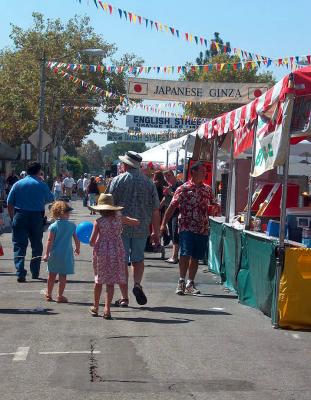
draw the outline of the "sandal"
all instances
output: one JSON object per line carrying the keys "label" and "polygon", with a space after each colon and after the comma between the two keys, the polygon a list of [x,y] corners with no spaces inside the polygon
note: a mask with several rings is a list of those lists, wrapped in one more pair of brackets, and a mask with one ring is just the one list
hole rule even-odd
{"label": "sandal", "polygon": [[59,303],[68,303],[68,299],[64,296],[58,296],[56,302]]}
{"label": "sandal", "polygon": [[130,300],[126,298],[122,298],[116,301],[115,302],[115,306],[117,307],[121,307],[125,308],[128,307],[129,301]]}
{"label": "sandal", "polygon": [[93,306],[89,308],[89,311],[92,316],[97,317],[98,317],[98,308],[94,306]]}
{"label": "sandal", "polygon": [[133,293],[136,298],[136,300],[139,305],[145,305],[147,302],[147,298],[143,291],[142,286],[140,284],[136,283],[133,289]]}
{"label": "sandal", "polygon": [[103,318],[107,320],[112,320],[111,314],[109,313],[105,313],[104,311]]}
{"label": "sandal", "polygon": [[53,300],[52,296],[51,296],[46,293],[45,292],[44,298],[45,296],[46,301],[50,302],[54,301]]}

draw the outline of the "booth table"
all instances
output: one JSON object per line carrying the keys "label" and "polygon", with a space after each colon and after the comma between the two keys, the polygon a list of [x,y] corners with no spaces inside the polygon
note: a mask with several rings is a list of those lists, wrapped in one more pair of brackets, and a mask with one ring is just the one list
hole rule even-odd
{"label": "booth table", "polygon": [[[225,223],[223,217],[210,218],[210,228],[208,258],[208,266],[210,271],[219,275],[224,286],[237,294],[240,303],[258,309],[268,316],[273,317],[275,311],[273,307],[276,290],[276,280],[275,282],[278,243],[278,239],[264,234],[246,230],[233,224]],[[280,326],[295,328],[311,328],[311,308],[309,296],[311,292],[311,249],[305,249],[299,242],[285,241],[286,247],[285,266],[280,285],[280,291],[278,305],[278,311],[280,318]],[[294,290],[299,287],[299,296]]]}

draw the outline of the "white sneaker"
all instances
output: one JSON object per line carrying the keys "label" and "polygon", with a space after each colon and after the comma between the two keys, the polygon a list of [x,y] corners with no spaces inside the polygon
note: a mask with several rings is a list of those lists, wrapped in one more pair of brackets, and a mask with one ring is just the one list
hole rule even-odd
{"label": "white sneaker", "polygon": [[177,286],[175,294],[176,293],[178,295],[184,295],[185,293],[186,286],[185,281],[179,281]]}
{"label": "white sneaker", "polygon": [[183,293],[191,295],[196,295],[201,293],[199,289],[196,288],[194,283],[193,281],[188,283],[185,289],[185,292]]}

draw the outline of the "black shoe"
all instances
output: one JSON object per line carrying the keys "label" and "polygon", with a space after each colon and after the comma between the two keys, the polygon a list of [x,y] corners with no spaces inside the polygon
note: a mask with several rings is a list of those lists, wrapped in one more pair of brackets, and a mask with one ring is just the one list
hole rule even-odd
{"label": "black shoe", "polygon": [[137,303],[140,305],[145,305],[147,302],[147,298],[142,289],[141,285],[137,284],[136,283],[133,289],[133,293],[136,298]]}
{"label": "black shoe", "polygon": [[17,278],[17,280],[18,283],[22,283],[26,282],[26,278],[24,277],[21,277]]}
{"label": "black shoe", "polygon": [[32,279],[39,279],[39,275],[32,275]]}

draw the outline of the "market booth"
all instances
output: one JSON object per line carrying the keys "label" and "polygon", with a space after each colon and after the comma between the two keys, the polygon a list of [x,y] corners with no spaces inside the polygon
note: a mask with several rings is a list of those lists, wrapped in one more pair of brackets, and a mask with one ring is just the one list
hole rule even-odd
{"label": "market booth", "polygon": [[[274,326],[278,327],[311,329],[311,211],[310,192],[302,192],[302,181],[289,179],[290,148],[303,140],[311,138],[311,66],[298,70],[285,77],[263,95],[250,103],[203,124],[199,129],[199,134],[209,141],[214,142],[214,156],[213,165],[216,169],[217,148],[226,136],[230,143],[230,158],[225,217],[211,218],[210,229],[208,264],[211,271],[219,275],[223,284],[228,288],[236,292],[241,303],[256,308],[271,317]],[[236,159],[243,153],[248,151],[251,157],[248,187],[247,205],[236,218],[232,219],[230,211],[235,184],[233,180]],[[278,168],[283,170],[278,179],[262,181],[262,176]],[[308,176],[311,176],[311,165]]]}

